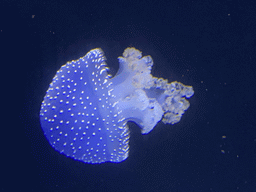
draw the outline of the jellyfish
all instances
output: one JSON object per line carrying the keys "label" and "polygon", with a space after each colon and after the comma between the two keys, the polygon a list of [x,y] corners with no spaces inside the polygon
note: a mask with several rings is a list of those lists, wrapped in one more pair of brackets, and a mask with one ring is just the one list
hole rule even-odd
{"label": "jellyfish", "polygon": [[129,156],[129,140],[130,134],[127,122],[132,121],[136,123],[141,129],[141,134],[148,134],[160,120],[164,123],[173,124],[178,123],[185,111],[190,105],[186,98],[190,98],[194,93],[193,88],[176,81],[169,83],[165,79],[152,76],[151,71],[153,64],[152,56],[146,56],[142,57],[142,53],[138,50],[134,48],[126,48],[123,53],[123,56],[119,57],[119,69],[116,75],[113,77],[109,74],[109,70],[104,53],[99,47],[90,51],[84,56],[76,60],[68,62],[59,69],[51,82],[41,105],[40,116],[40,120],[42,129],[51,146],[59,152],[74,159],[87,163],[120,162],[124,161]]}

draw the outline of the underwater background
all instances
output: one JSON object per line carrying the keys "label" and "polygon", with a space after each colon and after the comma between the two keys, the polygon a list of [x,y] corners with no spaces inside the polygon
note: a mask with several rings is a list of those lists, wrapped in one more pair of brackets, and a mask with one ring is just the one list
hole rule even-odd
{"label": "underwater background", "polygon": [[[2,0],[0,4],[0,34],[2,77],[2,92],[4,99],[2,107],[7,124],[2,123],[2,178],[1,191],[146,191],[166,191],[171,192],[206,191],[229,192],[235,191],[256,192],[256,123],[255,112],[256,32],[255,2],[251,1],[123,1],[60,1]],[[93,164],[75,160],[55,150],[49,142],[40,123],[40,112],[42,101],[57,71],[69,61],[76,60],[84,56],[92,49],[99,48],[104,51],[109,74],[116,75],[119,68],[119,58],[127,47],[134,47],[141,51],[143,56],[151,56],[154,63],[150,72],[154,77],[166,79],[170,82],[176,81],[193,87],[194,95],[188,100],[190,105],[178,123],[172,125],[160,122],[147,134],[141,134],[141,127],[133,122],[128,122],[129,130],[129,157],[123,161],[116,163],[107,162],[98,164]]]}

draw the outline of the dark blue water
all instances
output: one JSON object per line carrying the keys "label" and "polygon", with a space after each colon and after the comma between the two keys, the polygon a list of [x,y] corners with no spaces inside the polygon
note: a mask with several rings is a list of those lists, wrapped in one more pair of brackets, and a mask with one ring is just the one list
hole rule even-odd
{"label": "dark blue water", "polygon": [[[7,75],[2,82],[3,95],[9,98],[3,102],[2,108],[5,112],[7,125],[2,124],[3,149],[2,153],[3,179],[2,191],[186,191],[256,191],[256,166],[255,100],[255,54],[256,48],[255,29],[255,4],[251,2],[224,1],[220,2],[212,1],[199,2],[191,1],[166,1],[146,2],[146,1],[115,3],[104,1],[28,1],[2,1],[0,8],[1,22],[0,33],[2,52],[2,75]],[[149,55],[154,59],[151,74],[155,77],[166,79],[170,82],[176,81],[193,87],[194,95],[189,99],[190,105],[178,123],[171,125],[159,121],[148,134],[141,134],[142,126],[139,120],[126,123],[129,127],[129,157],[118,163],[109,162],[93,164],[75,160],[73,154],[85,145],[70,146],[68,151],[61,154],[57,144],[52,147],[53,143],[40,123],[40,111],[42,102],[57,70],[68,61],[77,60],[93,49],[100,48],[104,51],[110,74],[114,77],[118,73],[119,65],[118,58],[127,47],[134,47],[142,52],[143,56]],[[160,102],[164,101],[163,92],[150,93],[142,89],[146,94]],[[92,139],[92,151],[96,152],[96,147],[101,136],[95,134],[99,139]],[[97,111],[94,115],[102,119],[107,113]],[[77,131],[67,143],[71,144],[78,132],[80,140],[79,125]],[[87,92],[90,99],[97,100],[97,94]],[[81,104],[79,95],[75,95],[76,104]],[[146,98],[139,90],[139,98]],[[75,110],[77,120],[82,120]],[[85,133],[93,134],[92,128]],[[102,157],[104,147],[101,147],[102,154],[96,157]],[[92,84],[85,89],[93,89]],[[109,145],[108,150],[116,149]],[[71,134],[72,125],[70,129],[66,133]],[[71,97],[69,101],[73,105]],[[91,80],[89,76],[84,77]]]}

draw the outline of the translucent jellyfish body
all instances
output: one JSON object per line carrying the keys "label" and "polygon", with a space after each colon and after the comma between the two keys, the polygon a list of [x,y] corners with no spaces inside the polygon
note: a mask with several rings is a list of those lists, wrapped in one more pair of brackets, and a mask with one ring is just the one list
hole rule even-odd
{"label": "translucent jellyfish body", "polygon": [[108,69],[103,51],[98,48],[90,51],[85,56],[67,63],[60,68],[57,72],[47,91],[41,106],[40,117],[41,125],[45,135],[51,145],[59,152],[78,160],[88,163],[117,162],[121,162],[127,158],[129,153],[129,129],[127,125],[127,121],[133,121],[141,127],[142,134],[146,134],[150,132],[159,121],[172,124],[179,122],[184,112],[189,106],[189,102],[185,99],[192,96],[194,93],[192,86],[186,86],[178,82],[174,82],[168,83],[168,80],[151,76],[151,69],[153,65],[153,59],[149,56],[142,57],[142,53],[134,48],[127,48],[119,59],[120,67],[117,74],[113,77],[108,73]]}

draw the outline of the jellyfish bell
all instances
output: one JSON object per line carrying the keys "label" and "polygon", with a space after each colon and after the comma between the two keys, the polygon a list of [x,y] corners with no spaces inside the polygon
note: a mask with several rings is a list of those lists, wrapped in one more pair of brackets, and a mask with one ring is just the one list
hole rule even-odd
{"label": "jellyfish bell", "polygon": [[153,77],[151,71],[154,62],[150,56],[142,56],[141,52],[134,48],[127,48],[119,59],[120,66],[116,76],[112,77],[108,72],[108,69],[103,51],[98,48],[90,51],[85,56],[64,65],[58,70],[47,91],[41,106],[40,117],[41,125],[45,135],[51,145],[59,152],[78,160],[88,163],[117,162],[121,162],[127,158],[129,153],[129,129],[127,123],[129,121],[133,121],[141,127],[142,134],[146,134],[150,132],[159,121],[172,124],[179,122],[184,112],[189,106],[189,102],[185,99],[192,96],[194,92],[192,86],[186,86],[178,82],[169,82],[161,78]]}

